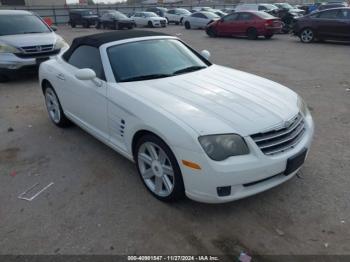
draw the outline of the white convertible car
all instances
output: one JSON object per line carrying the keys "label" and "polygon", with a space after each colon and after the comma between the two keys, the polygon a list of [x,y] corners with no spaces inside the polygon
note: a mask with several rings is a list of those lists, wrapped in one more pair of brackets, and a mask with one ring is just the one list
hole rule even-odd
{"label": "white convertible car", "polygon": [[147,189],[157,198],[166,201],[176,200],[186,195],[193,200],[210,203],[227,202],[259,193],[291,179],[299,170],[308,154],[314,131],[313,120],[304,101],[294,92],[279,84],[254,75],[210,63],[208,50],[198,53],[178,38],[160,33],[134,30],[107,33],[77,38],[65,53],[41,64],[39,76],[49,116],[57,126],[64,127],[73,122],[135,163],[140,176]]}

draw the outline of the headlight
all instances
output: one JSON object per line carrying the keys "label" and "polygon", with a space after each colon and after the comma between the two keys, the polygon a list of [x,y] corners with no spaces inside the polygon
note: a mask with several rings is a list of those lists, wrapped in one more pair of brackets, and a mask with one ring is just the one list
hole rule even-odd
{"label": "headlight", "polygon": [[20,51],[16,48],[12,46],[2,43],[0,43],[0,53],[19,53]]}
{"label": "headlight", "polygon": [[55,45],[55,49],[61,49],[66,46],[68,45],[65,41],[64,39],[60,38],[59,37],[56,41]]}
{"label": "headlight", "polygon": [[309,114],[309,110],[307,105],[303,99],[299,96],[298,99],[298,107],[300,111],[304,117],[308,115]]}
{"label": "headlight", "polygon": [[249,150],[245,142],[241,136],[234,134],[224,134],[222,135],[214,135],[202,136],[198,138],[201,145],[204,150],[210,158],[216,161],[221,161],[226,159],[231,156],[241,155],[248,154]]}

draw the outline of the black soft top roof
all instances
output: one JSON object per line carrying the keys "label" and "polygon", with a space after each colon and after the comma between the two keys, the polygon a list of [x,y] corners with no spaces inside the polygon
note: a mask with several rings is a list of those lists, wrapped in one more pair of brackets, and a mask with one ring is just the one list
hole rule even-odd
{"label": "black soft top roof", "polygon": [[110,42],[128,39],[135,38],[155,36],[168,36],[170,35],[158,32],[140,30],[127,30],[123,31],[117,31],[105,33],[96,34],[75,38],[72,43],[69,49],[63,54],[63,59],[68,60],[72,53],[80,46],[85,45],[94,47],[98,48],[102,45]]}

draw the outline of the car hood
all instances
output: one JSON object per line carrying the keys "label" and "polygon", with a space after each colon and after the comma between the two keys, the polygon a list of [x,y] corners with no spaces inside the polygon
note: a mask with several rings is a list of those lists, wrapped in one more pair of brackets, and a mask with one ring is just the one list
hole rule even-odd
{"label": "car hood", "polygon": [[213,65],[205,69],[177,76],[159,79],[125,83],[119,83],[137,97],[141,97],[156,107],[159,107],[176,117],[179,121],[183,121],[200,135],[227,133],[235,133],[245,136],[269,130],[278,127],[282,122],[290,119],[298,113],[297,94],[285,87],[272,81],[250,74],[236,70],[216,65]]}
{"label": "car hood", "polygon": [[153,21],[157,21],[166,20],[165,18],[161,17],[149,17],[149,19]]}
{"label": "car hood", "polygon": [[31,46],[46,45],[50,45],[55,44],[56,41],[58,37],[54,32],[49,32],[51,33],[38,33],[30,34],[12,35],[0,36],[0,41],[1,41],[12,46],[18,47]]}

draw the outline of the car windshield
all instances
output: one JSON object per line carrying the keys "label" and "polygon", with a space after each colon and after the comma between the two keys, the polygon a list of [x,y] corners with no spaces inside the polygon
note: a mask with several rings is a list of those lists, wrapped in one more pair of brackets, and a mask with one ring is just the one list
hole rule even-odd
{"label": "car windshield", "polygon": [[176,10],[178,14],[190,14],[192,13],[185,9],[178,9]]}
{"label": "car windshield", "polygon": [[272,4],[262,4],[262,6],[263,6],[269,10],[279,9],[274,5]]}
{"label": "car windshield", "polygon": [[202,12],[207,18],[211,19],[220,18],[217,14],[210,12]]}
{"label": "car windshield", "polygon": [[7,35],[25,34],[34,33],[47,33],[52,31],[49,28],[41,19],[34,15],[1,15],[0,18],[0,36]]}
{"label": "car windshield", "polygon": [[203,60],[180,41],[173,39],[158,39],[156,40],[148,40],[129,43],[109,47],[107,51],[113,72],[115,77],[118,82],[127,82],[145,80],[167,77],[186,73],[202,69],[208,66]]}
{"label": "car windshield", "polygon": [[275,19],[277,18],[265,12],[259,11],[261,12],[255,12],[255,14],[261,18],[266,19]]}
{"label": "car windshield", "polygon": [[122,13],[115,11],[117,12],[113,12],[112,15],[113,17],[121,19],[127,18],[127,16]]}
{"label": "car windshield", "polygon": [[286,9],[294,9],[290,4],[286,3],[280,3],[279,6]]}
{"label": "car windshield", "polygon": [[158,17],[158,15],[152,12],[148,12],[143,14],[147,17]]}

